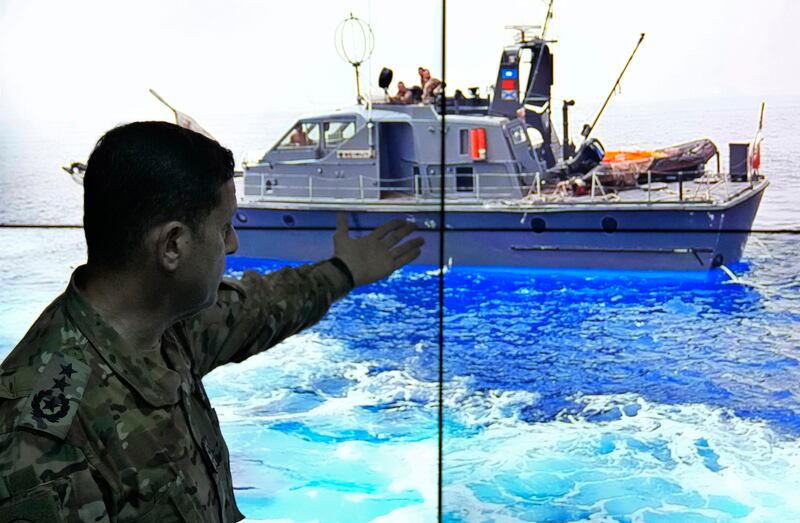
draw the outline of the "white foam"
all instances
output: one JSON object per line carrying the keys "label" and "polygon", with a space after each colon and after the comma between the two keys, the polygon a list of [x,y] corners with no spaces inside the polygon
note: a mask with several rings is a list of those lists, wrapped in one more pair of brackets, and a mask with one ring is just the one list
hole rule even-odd
{"label": "white foam", "polygon": [[[800,451],[796,441],[780,436],[763,423],[737,418],[727,411],[702,405],[655,405],[635,395],[610,395],[579,398],[586,405],[584,412],[602,412],[620,405],[635,403],[641,407],[635,416],[622,415],[618,420],[598,423],[575,417],[544,423],[489,426],[475,437],[449,439],[444,469],[451,463],[454,470],[448,491],[459,500],[455,506],[465,506],[485,517],[507,515],[507,508],[514,505],[514,492],[505,492],[507,503],[492,504],[479,501],[472,494],[472,488],[488,479],[507,475],[535,482],[536,475],[544,473],[571,481],[571,490],[549,499],[566,503],[585,486],[604,488],[610,500],[625,493],[617,490],[620,480],[655,478],[678,486],[683,493],[700,495],[707,505],[713,495],[728,498],[753,509],[742,521],[785,521],[800,517],[800,478],[794,472],[800,465]],[[697,443],[703,439],[716,456],[720,470],[707,466],[707,460],[699,453]],[[590,508],[601,516],[610,516],[605,511],[605,499],[598,501]],[[696,508],[707,514],[725,518],[725,513],[707,506]],[[661,499],[662,494],[652,492],[654,499]]]}
{"label": "white foam", "polygon": [[[520,418],[524,408],[541,400],[536,393],[520,391],[475,391],[472,379],[461,377],[445,384],[445,412],[448,429],[445,441],[445,502],[448,509],[469,511],[470,519],[491,518],[498,522],[520,519],[519,511],[536,504],[523,496],[526,480],[534,486],[542,474],[570,486],[567,491],[551,493],[549,500],[589,510],[593,522],[612,519],[609,502],[625,498],[624,481],[660,481],[702,504],[693,508],[682,505],[679,497],[657,492],[641,494],[654,501],[655,508],[640,508],[626,515],[636,520],[653,510],[666,511],[689,510],[712,517],[728,517],[712,500],[723,499],[742,510],[740,521],[784,521],[800,517],[800,478],[793,472],[800,468],[800,451],[796,441],[774,431],[766,423],[739,418],[730,411],[701,404],[675,405],[653,403],[635,394],[589,395],[574,398],[582,407],[579,414],[564,414],[549,422],[529,423]],[[384,477],[380,494],[418,492],[423,502],[396,509],[373,520],[380,523],[430,521],[436,510],[436,409],[439,388],[435,382],[421,380],[408,370],[390,369],[375,373],[372,362],[351,362],[342,343],[307,333],[235,367],[216,370],[211,381],[222,391],[223,405],[219,409],[223,423],[267,424],[295,419],[317,433],[335,435],[351,430],[365,431],[380,440],[329,440],[325,443],[304,442],[346,471],[351,467],[354,477]],[[350,383],[339,395],[323,396],[306,411],[284,413],[281,406],[296,394],[296,386],[309,387],[322,376],[340,376]],[[520,478],[522,494],[500,487],[497,500],[478,499],[474,489],[483,483],[502,484],[504,478]],[[622,408],[619,418],[597,423],[595,415]],[[606,492],[605,497],[588,500],[580,497],[595,488]],[[349,493],[351,504],[374,499]],[[255,372],[259,379],[241,378],[241,372]],[[430,434],[421,439],[410,437],[415,430]]]}

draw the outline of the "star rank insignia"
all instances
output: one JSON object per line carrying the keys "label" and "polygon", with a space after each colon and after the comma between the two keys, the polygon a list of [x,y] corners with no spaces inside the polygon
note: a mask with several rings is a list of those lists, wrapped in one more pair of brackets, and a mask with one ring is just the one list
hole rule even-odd
{"label": "star rank insignia", "polygon": [[72,364],[68,364],[66,365],[60,364],[61,370],[59,374],[65,376],[69,379],[71,379],[72,375],[78,372],[74,370]]}
{"label": "star rank insignia", "polygon": [[90,368],[84,363],[73,357],[67,357],[60,353],[50,353],[42,356],[45,367],[37,380],[25,410],[21,414],[18,425],[46,432],[61,438],[65,437],[76,413],[89,377]]}

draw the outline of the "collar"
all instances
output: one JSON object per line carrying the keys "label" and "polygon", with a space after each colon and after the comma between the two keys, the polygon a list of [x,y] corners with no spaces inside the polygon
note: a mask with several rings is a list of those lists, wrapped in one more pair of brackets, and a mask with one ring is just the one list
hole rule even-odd
{"label": "collar", "polygon": [[67,313],[80,332],[86,337],[106,364],[111,367],[116,374],[132,388],[150,405],[156,407],[163,407],[177,403],[179,397],[180,375],[175,371],[161,365],[155,365],[145,361],[142,354],[133,349],[102,317],[90,304],[83,293],[76,286],[76,276],[85,268],[81,266],[74,271],[65,294],[65,303]]}

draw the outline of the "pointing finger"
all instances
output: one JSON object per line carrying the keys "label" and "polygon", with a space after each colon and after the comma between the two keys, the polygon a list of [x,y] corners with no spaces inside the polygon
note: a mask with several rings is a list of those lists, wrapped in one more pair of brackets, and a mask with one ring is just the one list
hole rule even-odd
{"label": "pointing finger", "polygon": [[395,245],[404,239],[410,234],[417,229],[415,224],[406,222],[405,224],[398,228],[388,233],[381,241],[386,245],[390,247]]}
{"label": "pointing finger", "polygon": [[400,219],[395,219],[390,221],[383,224],[375,229],[372,233],[375,237],[379,239],[383,239],[387,234],[403,226],[406,222]]}
{"label": "pointing finger", "polygon": [[409,252],[418,251],[424,243],[424,238],[414,238],[398,246],[390,252],[392,256],[395,260],[403,259]]}
{"label": "pointing finger", "polygon": [[[419,248],[410,249],[400,257],[395,258],[395,267],[399,268],[406,265],[417,258],[421,254],[421,250]],[[412,242],[410,242],[403,245],[407,245]]]}

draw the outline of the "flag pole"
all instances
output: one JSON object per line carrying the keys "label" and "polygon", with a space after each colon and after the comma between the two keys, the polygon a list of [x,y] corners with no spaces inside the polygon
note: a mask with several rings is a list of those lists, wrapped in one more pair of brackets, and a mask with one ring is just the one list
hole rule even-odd
{"label": "flag pole", "polygon": [[157,92],[152,89],[149,89],[149,92],[172,111],[176,114],[176,119],[177,117],[177,110],[174,108],[161,97]]}
{"label": "flag pole", "polygon": [[157,92],[149,88],[149,92],[173,112],[175,119],[175,124],[179,126],[204,135],[210,139],[216,141],[216,139],[198,123],[188,115],[177,110],[164,100]]}

